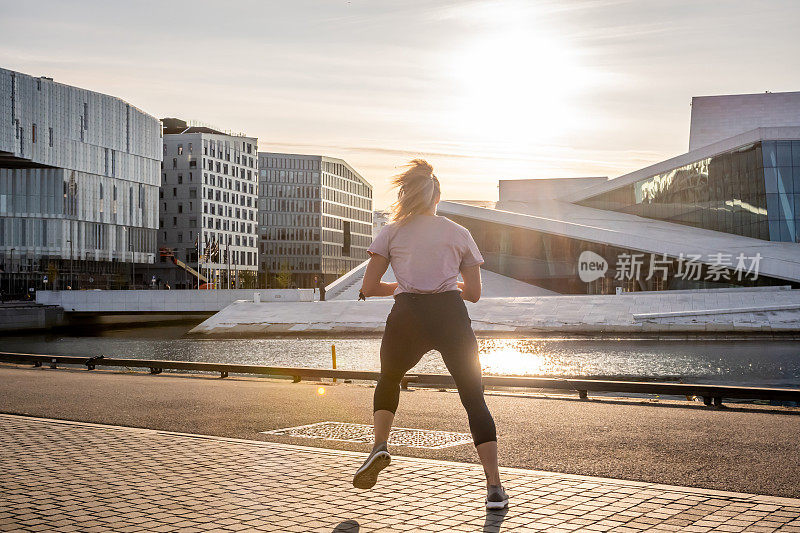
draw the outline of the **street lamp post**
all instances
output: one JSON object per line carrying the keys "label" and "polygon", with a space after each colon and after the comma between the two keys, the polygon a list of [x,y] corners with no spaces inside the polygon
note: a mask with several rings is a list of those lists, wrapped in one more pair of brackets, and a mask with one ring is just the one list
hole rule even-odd
{"label": "street lamp post", "polygon": [[68,239],[67,241],[70,245],[70,289],[72,289],[72,286],[74,282],[73,275],[73,243],[72,239]]}
{"label": "street lamp post", "polygon": [[11,248],[10,251],[10,255],[9,276],[9,296],[11,295],[12,291],[12,282],[13,274],[12,276],[13,268],[13,257],[15,249],[16,248]]}
{"label": "street lamp post", "polygon": [[126,228],[127,232],[128,248],[131,253],[132,276],[131,283],[132,286],[135,290],[135,254],[133,248],[133,243],[131,239],[130,232],[130,228]]}

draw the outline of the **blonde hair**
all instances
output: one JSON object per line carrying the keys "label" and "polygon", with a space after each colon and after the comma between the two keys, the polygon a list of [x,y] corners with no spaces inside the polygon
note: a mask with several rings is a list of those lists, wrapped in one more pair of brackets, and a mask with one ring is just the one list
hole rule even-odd
{"label": "blonde hair", "polygon": [[422,159],[414,159],[407,165],[407,170],[392,179],[392,185],[398,188],[398,198],[391,206],[393,222],[400,224],[407,222],[413,216],[431,209],[440,193],[440,184],[438,178],[434,175],[432,166],[426,161]]}

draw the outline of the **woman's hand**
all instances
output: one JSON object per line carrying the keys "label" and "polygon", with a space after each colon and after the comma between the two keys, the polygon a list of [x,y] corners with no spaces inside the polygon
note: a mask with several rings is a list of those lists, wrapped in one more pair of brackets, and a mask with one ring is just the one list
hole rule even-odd
{"label": "woman's hand", "polygon": [[463,299],[475,303],[481,298],[482,285],[480,271],[480,265],[476,265],[471,267],[466,267],[460,271],[464,282],[458,282],[458,288],[462,291],[461,295]]}
{"label": "woman's hand", "polygon": [[389,264],[389,260],[383,256],[372,253],[362,283],[361,292],[365,297],[376,296],[392,296],[398,284],[396,282],[390,283],[385,283],[380,280],[388,268]]}

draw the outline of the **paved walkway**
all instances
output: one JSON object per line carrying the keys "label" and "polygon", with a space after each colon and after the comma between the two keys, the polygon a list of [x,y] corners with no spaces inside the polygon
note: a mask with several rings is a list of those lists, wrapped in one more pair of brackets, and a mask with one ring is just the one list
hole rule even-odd
{"label": "paved walkway", "polygon": [[51,420],[0,414],[0,531],[285,531],[310,532],[423,531],[729,531],[800,531],[800,500],[720,492],[679,487],[514,469],[504,470],[504,478],[513,502],[509,511],[487,513],[482,507],[481,470],[475,465],[397,456],[373,490],[361,492],[350,486],[351,475],[365,454],[288,445]]}
{"label": "paved walkway", "polygon": [[[483,297],[478,303],[467,303],[474,331],[480,335],[598,334],[656,334],[687,335],[708,334],[743,335],[756,333],[783,334],[800,332],[800,291],[769,287],[752,289],[642,292],[627,293],[620,295],[567,295],[551,296]],[[346,300],[315,302],[256,303],[245,301],[234,302],[191,330],[193,334],[219,336],[290,334],[349,334],[353,333],[378,334],[382,331],[393,300],[371,298],[366,301]]]}

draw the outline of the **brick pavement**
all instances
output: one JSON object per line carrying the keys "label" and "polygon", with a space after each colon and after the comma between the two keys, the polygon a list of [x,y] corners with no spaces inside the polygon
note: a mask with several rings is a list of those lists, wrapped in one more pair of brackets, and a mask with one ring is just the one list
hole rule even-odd
{"label": "brick pavement", "polygon": [[358,491],[350,485],[351,475],[364,458],[361,453],[141,429],[4,415],[0,417],[0,531],[180,531],[184,532],[223,531],[354,532],[379,531],[616,531],[620,532],[651,531],[800,531],[800,500],[515,469],[504,469],[505,483],[513,500],[509,511],[487,513],[482,506],[482,473],[478,465],[397,456],[372,491]]}

